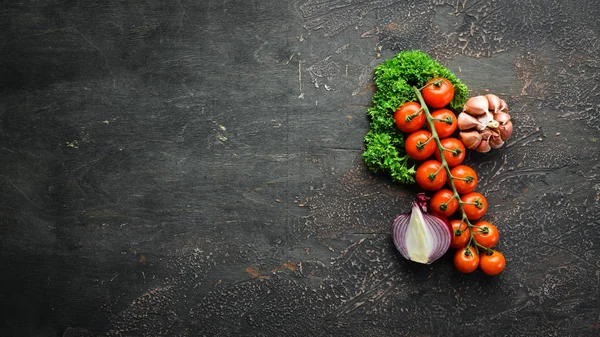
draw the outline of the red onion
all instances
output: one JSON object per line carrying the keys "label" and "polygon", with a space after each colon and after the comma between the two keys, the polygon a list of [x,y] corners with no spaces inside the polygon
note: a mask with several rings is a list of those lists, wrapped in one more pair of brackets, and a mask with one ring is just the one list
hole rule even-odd
{"label": "red onion", "polygon": [[434,216],[427,213],[427,198],[421,192],[412,204],[412,209],[410,213],[402,214],[395,219],[392,226],[392,236],[395,247],[401,254],[405,258],[412,261],[425,264],[429,264],[443,256],[449,248],[452,234],[451,231],[444,221]]}

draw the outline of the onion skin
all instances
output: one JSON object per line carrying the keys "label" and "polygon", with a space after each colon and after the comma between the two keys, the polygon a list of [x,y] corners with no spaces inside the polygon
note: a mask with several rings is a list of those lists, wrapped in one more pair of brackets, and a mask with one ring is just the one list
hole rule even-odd
{"label": "onion skin", "polygon": [[423,212],[420,206],[420,200],[416,200],[412,204],[411,212],[397,216],[392,225],[392,238],[396,248],[404,258],[418,263],[429,264],[443,256],[449,248],[452,234],[451,230],[444,221],[432,215]]}

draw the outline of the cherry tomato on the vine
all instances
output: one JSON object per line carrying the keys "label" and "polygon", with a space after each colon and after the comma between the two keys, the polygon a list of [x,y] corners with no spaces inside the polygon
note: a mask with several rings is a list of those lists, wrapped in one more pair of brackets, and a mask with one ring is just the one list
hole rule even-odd
{"label": "cherry tomato on the vine", "polygon": [[476,227],[473,230],[473,235],[476,242],[485,247],[490,248],[494,246],[498,242],[499,238],[499,233],[496,227],[492,224],[486,221],[479,221],[473,225]]}
{"label": "cherry tomato on the vine", "polygon": [[[455,138],[445,138],[440,140],[441,144],[444,149],[444,157],[449,167],[454,167],[462,163],[465,158],[466,152],[465,146],[459,139]],[[441,162],[441,156],[440,151],[436,148],[434,153],[437,160]]]}
{"label": "cherry tomato on the vine", "polygon": [[428,158],[432,155],[436,148],[435,140],[431,138],[431,133],[426,130],[418,130],[408,135],[405,140],[405,150],[408,156],[413,159],[420,161],[424,160]]}
{"label": "cherry tomato on the vine", "polygon": [[454,192],[448,189],[441,189],[434,193],[430,201],[430,208],[431,212],[437,215],[444,217],[449,217],[457,211],[458,207],[458,200],[454,196]]}
{"label": "cherry tomato on the vine", "polygon": [[464,211],[466,215],[468,220],[477,220],[481,218],[487,211],[488,207],[488,203],[486,198],[481,194],[477,192],[471,192],[460,197],[463,204],[462,206]]}
{"label": "cherry tomato on the vine", "polygon": [[[453,248],[462,248],[466,246],[470,238],[470,231],[468,228],[466,223],[459,220],[451,220],[450,223],[451,227],[452,235],[450,246]],[[457,230],[460,230],[460,235],[457,236]]]}
{"label": "cherry tomato on the vine", "polygon": [[451,111],[447,109],[440,109],[432,112],[431,116],[435,119],[433,123],[436,131],[440,139],[448,137],[452,135],[456,131],[457,127],[457,118],[455,114]]}
{"label": "cherry tomato on the vine", "polygon": [[454,88],[451,82],[444,78],[434,78],[427,82],[425,86],[421,92],[424,100],[427,105],[434,108],[440,108],[444,107],[449,104],[452,100],[454,96]]}
{"label": "cherry tomato on the vine", "polygon": [[444,222],[448,228],[452,231],[452,230],[449,220],[445,217],[441,215],[437,214],[431,214],[434,216],[438,218]]}
{"label": "cherry tomato on the vine", "polygon": [[441,163],[435,160],[427,160],[420,165],[417,169],[415,177],[417,184],[422,188],[429,191],[433,191],[441,189],[447,181],[447,176],[446,172]]}
{"label": "cherry tomato on the vine", "polygon": [[459,272],[464,273],[470,273],[477,269],[479,264],[480,260],[479,254],[478,254],[476,249],[470,246],[467,246],[457,250],[454,257],[454,263],[455,267]]}
{"label": "cherry tomato on the vine", "polygon": [[426,120],[425,113],[421,109],[421,105],[416,102],[407,102],[396,110],[393,117],[394,117],[396,127],[401,131],[407,133],[411,133],[422,128]]}
{"label": "cherry tomato on the vine", "polygon": [[495,250],[491,250],[491,256],[486,252],[482,252],[480,258],[480,267],[483,272],[488,275],[492,276],[497,275],[503,271],[505,267],[506,263],[503,254]]}
{"label": "cherry tomato on the vine", "polygon": [[464,165],[459,165],[452,168],[450,172],[453,178],[453,181],[456,189],[459,194],[464,194],[472,192],[476,187],[478,182],[478,178],[476,173],[471,167]]}

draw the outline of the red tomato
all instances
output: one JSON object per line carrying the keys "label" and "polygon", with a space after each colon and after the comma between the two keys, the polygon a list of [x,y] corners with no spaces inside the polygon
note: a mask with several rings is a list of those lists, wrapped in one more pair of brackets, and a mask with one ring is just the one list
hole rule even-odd
{"label": "red tomato", "polygon": [[454,198],[454,194],[451,190],[447,189],[441,189],[434,193],[430,201],[430,210],[434,215],[438,215],[444,217],[449,217],[456,212],[458,206],[458,202],[456,198]]}
{"label": "red tomato", "polygon": [[454,264],[457,270],[462,273],[470,273],[477,269],[480,259],[476,249],[472,247],[468,246],[457,250],[454,257]]}
{"label": "red tomato", "polygon": [[440,109],[432,112],[431,115],[434,119],[434,126],[439,138],[442,139],[450,136],[456,131],[457,127],[457,119],[454,113],[447,109]]}
{"label": "red tomato", "polygon": [[503,254],[495,250],[491,250],[491,254],[489,256],[487,252],[483,252],[480,257],[480,267],[483,272],[488,275],[492,276],[497,275],[503,271],[505,267],[506,263]]}
{"label": "red tomato", "polygon": [[434,139],[431,138],[431,133],[426,130],[419,130],[412,133],[406,137],[405,142],[405,150],[408,156],[413,159],[419,161],[424,160],[430,157],[433,153],[437,147]]}
{"label": "red tomato", "polygon": [[492,224],[486,221],[479,221],[473,225],[475,226],[473,231],[473,235],[476,242],[485,247],[490,248],[494,246],[499,240],[499,233],[496,227]]}
{"label": "red tomato", "polygon": [[417,169],[415,178],[418,185],[422,188],[429,191],[433,191],[441,189],[447,181],[447,176],[446,172],[441,163],[435,160],[427,160],[420,165]]}
{"label": "red tomato", "polygon": [[471,192],[462,196],[461,195],[462,206],[464,211],[466,215],[468,220],[476,220],[481,218],[487,211],[488,207],[488,203],[485,197],[481,194],[477,192]]}
{"label": "red tomato", "polygon": [[[452,220],[450,221],[452,236],[450,246],[453,248],[461,248],[465,247],[470,239],[470,231],[468,228],[466,223],[459,220]],[[457,236],[456,234],[458,229],[462,232]]]}
{"label": "red tomato", "polygon": [[[444,149],[444,157],[449,167],[453,167],[458,165],[462,163],[464,159],[466,154],[466,150],[463,143],[459,140],[455,138],[445,138],[440,140],[441,144]],[[439,151],[436,146],[435,153],[435,158],[439,161],[441,161],[441,156]]]}
{"label": "red tomato", "polygon": [[458,193],[463,194],[469,193],[473,191],[477,185],[478,179],[476,172],[470,167],[465,165],[459,165],[452,168],[450,172],[452,176],[455,187]]}
{"label": "red tomato", "polygon": [[451,232],[452,230],[449,220],[445,217],[441,215],[437,214],[431,214],[434,216],[439,219],[443,221],[450,230]]}
{"label": "red tomato", "polygon": [[444,78],[433,78],[432,80],[428,81],[424,88],[421,91],[424,100],[427,105],[434,108],[442,108],[449,104],[452,100],[454,96],[454,89],[452,83],[448,80]]}
{"label": "red tomato", "polygon": [[396,127],[401,131],[407,133],[411,133],[422,128],[426,120],[425,114],[421,109],[421,104],[414,102],[407,102],[399,107],[394,114],[394,118]]}

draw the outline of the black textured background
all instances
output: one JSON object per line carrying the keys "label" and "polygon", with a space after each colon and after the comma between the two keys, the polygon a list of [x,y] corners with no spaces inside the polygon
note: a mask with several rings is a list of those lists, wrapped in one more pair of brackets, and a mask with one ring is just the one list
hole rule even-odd
{"label": "black textured background", "polygon": [[[594,336],[600,334],[600,218],[599,137],[600,6],[594,1],[500,1],[280,0],[2,1],[0,11],[0,336]],[[406,263],[395,250],[388,234],[392,217],[407,211],[415,191],[366,172],[360,157],[368,124],[366,113],[372,94],[372,69],[402,49],[422,49],[449,67],[477,94],[493,92],[507,100],[516,129],[507,147],[493,153],[469,157],[482,179],[479,189],[491,203],[488,218],[501,230],[500,250],[507,256],[507,270],[499,277],[458,274],[447,256],[429,266]]]}

